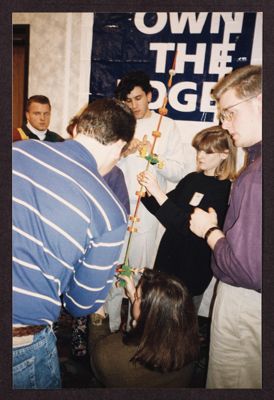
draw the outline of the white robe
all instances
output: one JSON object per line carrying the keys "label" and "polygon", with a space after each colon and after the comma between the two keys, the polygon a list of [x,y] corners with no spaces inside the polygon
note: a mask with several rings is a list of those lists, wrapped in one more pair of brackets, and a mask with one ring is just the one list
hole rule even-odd
{"label": "white robe", "polygon": [[[184,171],[185,147],[181,134],[175,122],[171,119],[163,116],[160,127],[161,137],[157,138],[153,153],[157,154],[165,166],[160,170],[157,165],[149,165],[149,171],[157,176],[157,179],[161,188],[165,192],[174,187],[176,183],[180,181],[185,174]],[[163,232],[161,228],[161,234],[157,235],[157,231],[160,224],[155,217],[146,210],[142,203],[140,203],[137,215],[141,220],[133,225],[138,229],[138,233],[133,233],[130,244],[129,255],[129,263],[132,267],[141,268],[145,267],[152,268],[158,248],[159,242]],[[136,191],[140,190],[140,186],[137,180],[137,174],[145,170],[147,164],[147,160],[143,158],[137,152],[120,160],[118,165],[123,171],[129,194],[130,201],[131,215],[133,215],[136,207],[137,199]],[[134,137],[140,140],[147,134],[147,139],[152,145],[154,137],[151,135],[157,128],[160,117],[158,113],[151,111],[151,116],[147,118],[139,119],[138,118]],[[123,263],[128,239],[127,235],[122,253],[120,259]]]}
{"label": "white robe", "polygon": [[[186,174],[185,170],[186,148],[183,142],[181,134],[175,122],[171,119],[163,116],[160,127],[161,137],[157,138],[153,153],[158,155],[160,160],[164,162],[164,169],[159,169],[157,165],[149,165],[149,171],[156,175],[160,186],[164,192],[171,190],[182,178]],[[154,263],[160,241],[164,231],[164,228],[152,214],[140,203],[137,215],[141,220],[134,225],[139,231],[132,234],[129,247],[128,260],[131,267],[140,268],[146,267],[153,268]],[[140,191],[140,185],[137,180],[137,174],[145,170],[147,165],[147,160],[143,158],[137,152],[121,159],[117,165],[122,169],[125,179],[129,194],[131,215],[133,215],[136,207],[137,199],[136,191]],[[124,295],[124,288],[113,286],[109,293],[105,306],[105,310],[109,315],[109,327],[112,332],[118,330],[121,322],[121,309],[122,299]],[[147,134],[147,139],[152,145],[154,137],[151,135],[158,127],[160,115],[151,110],[151,117],[137,120],[136,128],[134,138],[141,140]],[[127,232],[124,245],[121,254],[119,262],[121,265],[125,260],[125,254],[128,243],[129,233]]]}

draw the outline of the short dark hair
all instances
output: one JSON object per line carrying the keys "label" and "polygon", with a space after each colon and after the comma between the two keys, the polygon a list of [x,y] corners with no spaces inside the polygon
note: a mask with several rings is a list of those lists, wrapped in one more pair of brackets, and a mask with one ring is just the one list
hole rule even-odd
{"label": "short dark hair", "polygon": [[47,97],[43,95],[33,95],[27,100],[26,107],[26,112],[28,112],[31,104],[33,103],[48,104],[51,110],[51,105],[49,100],[48,97]]}
{"label": "short dark hair", "polygon": [[136,122],[134,115],[128,106],[122,102],[116,99],[106,98],[98,99],[89,104],[79,117],[77,124],[77,132],[94,138],[101,143],[106,145],[117,141],[120,139],[128,143],[132,140],[134,134]]}
{"label": "short dark hair", "polygon": [[150,79],[148,75],[143,71],[132,71],[123,76],[118,85],[115,91],[115,97],[119,99],[120,100],[125,101],[127,97],[127,96],[136,86],[141,87],[143,91],[147,94],[147,93],[152,92],[153,88],[150,83]]}
{"label": "short dark hair", "polygon": [[134,328],[126,334],[123,340],[125,344],[138,346],[137,350],[130,361],[139,363],[145,367],[163,372],[171,371],[180,369],[185,365],[197,358],[199,349],[198,326],[196,312],[191,298],[185,286],[177,278],[169,276],[164,273],[148,269],[144,269],[142,276],[138,284],[141,290],[141,296],[140,315]]}

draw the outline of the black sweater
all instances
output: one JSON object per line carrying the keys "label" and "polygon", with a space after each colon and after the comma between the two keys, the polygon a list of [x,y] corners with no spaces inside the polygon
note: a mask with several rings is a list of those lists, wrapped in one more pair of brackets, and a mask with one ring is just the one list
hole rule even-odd
{"label": "black sweater", "polygon": [[189,228],[189,224],[190,216],[195,207],[188,205],[196,191],[204,195],[198,207],[208,211],[208,207],[213,207],[218,215],[218,225],[222,227],[227,209],[231,182],[228,180],[219,180],[211,176],[207,176],[202,173],[193,172],[189,174],[179,182],[175,189],[167,194],[168,199],[160,206],[153,196],[142,198],[142,202],[151,213],[165,226],[166,230],[160,243],[154,266],[154,269],[162,271],[180,278],[186,285],[192,296],[200,295],[205,291],[212,277],[212,272],[210,267],[211,251],[206,241],[192,233]]}

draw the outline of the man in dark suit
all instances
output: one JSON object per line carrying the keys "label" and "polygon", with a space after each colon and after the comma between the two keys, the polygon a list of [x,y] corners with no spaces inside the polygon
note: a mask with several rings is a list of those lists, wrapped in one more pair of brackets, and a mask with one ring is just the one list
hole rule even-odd
{"label": "man in dark suit", "polygon": [[63,141],[64,139],[56,133],[47,129],[50,123],[51,109],[51,105],[49,100],[46,96],[40,95],[34,95],[29,98],[27,102],[26,109],[26,117],[27,123],[13,131],[13,141],[23,140],[28,139],[33,139],[45,141],[56,142]]}

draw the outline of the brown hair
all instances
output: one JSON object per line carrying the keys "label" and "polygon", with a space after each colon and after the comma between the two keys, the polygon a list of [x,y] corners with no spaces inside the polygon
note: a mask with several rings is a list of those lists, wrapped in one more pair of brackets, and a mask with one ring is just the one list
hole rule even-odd
{"label": "brown hair", "polygon": [[237,69],[225,76],[213,87],[212,94],[213,98],[218,101],[225,92],[230,89],[234,89],[236,94],[240,98],[248,98],[252,96],[255,96],[260,94],[262,90],[262,67],[258,65],[249,65],[244,67]]}
{"label": "brown hair", "polygon": [[207,153],[222,153],[224,152],[228,154],[227,158],[223,160],[217,168],[216,167],[215,176],[220,180],[229,179],[234,180],[236,176],[236,161],[237,149],[234,145],[232,139],[227,130],[224,130],[221,126],[217,125],[205,129],[201,131],[195,135],[192,141],[192,146],[198,151],[204,150]]}
{"label": "brown hair", "polygon": [[76,115],[70,119],[69,124],[66,128],[67,133],[71,135],[73,138],[73,131],[75,127],[79,121],[79,117],[80,116]]}
{"label": "brown hair", "polygon": [[147,269],[145,269],[138,285],[141,290],[141,296],[140,315],[135,326],[131,331],[127,333],[123,340],[125,344],[129,344],[137,345],[138,349],[130,361],[139,363],[147,368],[164,372],[178,370],[188,363],[196,359],[199,351],[198,325],[196,312],[191,297],[186,288],[177,278],[169,276],[163,273]]}
{"label": "brown hair", "polygon": [[48,104],[50,109],[51,109],[51,105],[49,100],[48,97],[47,97],[43,95],[33,95],[27,100],[26,107],[26,112],[28,112],[31,104],[34,103],[44,104]]}
{"label": "brown hair", "polygon": [[120,139],[128,143],[132,140],[134,134],[136,122],[134,115],[128,106],[121,101],[116,99],[104,98],[102,99],[98,99],[89,104],[79,117],[77,124],[77,132],[94,138],[101,143],[106,145],[117,141]]}

